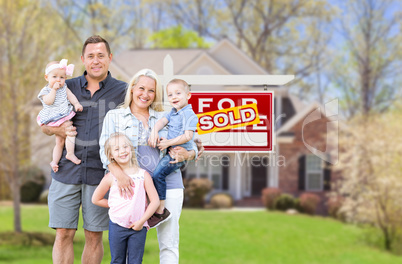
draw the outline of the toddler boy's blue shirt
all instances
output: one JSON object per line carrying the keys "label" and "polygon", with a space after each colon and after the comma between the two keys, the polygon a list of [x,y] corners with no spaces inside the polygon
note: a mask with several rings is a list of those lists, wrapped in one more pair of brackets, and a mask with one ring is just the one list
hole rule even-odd
{"label": "toddler boy's blue shirt", "polygon": [[[192,109],[191,103],[187,105],[178,111],[174,108],[164,116],[169,120],[168,127],[168,134],[167,138],[172,139],[177,137],[183,134],[187,130],[196,131],[198,122],[198,118]],[[185,143],[180,145],[182,147],[188,150],[193,149],[193,143],[194,133],[193,138],[189,141]]]}

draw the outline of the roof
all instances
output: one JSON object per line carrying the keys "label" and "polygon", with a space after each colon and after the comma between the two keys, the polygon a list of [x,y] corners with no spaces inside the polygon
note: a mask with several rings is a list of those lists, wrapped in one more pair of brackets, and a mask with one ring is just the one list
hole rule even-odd
{"label": "roof", "polygon": [[169,54],[174,62],[174,74],[183,74],[184,71],[187,74],[199,74],[201,67],[207,65],[211,67],[213,74],[247,74],[264,75],[268,73],[265,70],[229,40],[225,39],[219,42],[211,48],[177,49],[135,49],[124,51],[114,56],[109,68],[113,76],[122,78],[128,81],[135,73],[144,68],[149,68],[153,70],[159,75],[163,75],[163,60]]}
{"label": "roof", "polygon": [[144,68],[149,68],[155,71],[160,76],[163,72],[163,60],[169,53],[174,61],[175,70],[174,68],[175,74],[179,73],[180,71],[188,65],[200,55],[205,50],[201,49],[138,49],[134,50],[129,50],[122,52],[117,55],[113,57],[112,64],[115,64],[122,71],[129,76],[133,76],[135,73]]}
{"label": "roof", "polygon": [[[236,75],[246,74],[253,75],[267,75],[268,73],[245,53],[230,41],[225,38],[209,49],[137,49],[124,51],[113,57],[112,63],[110,65],[110,70],[115,78],[119,78],[128,81],[135,73],[144,68],[149,68],[155,71],[159,76],[164,74],[163,63],[166,56],[170,55],[174,64],[174,75],[195,75],[199,74]],[[281,87],[276,95],[283,100],[286,99],[282,105],[288,109],[282,109],[281,112],[286,114],[286,119],[283,119],[282,127],[278,127],[278,132],[284,132],[289,130],[294,124],[305,116],[312,108],[318,106],[314,104],[307,106],[297,97],[288,93],[287,87]],[[236,87],[240,89],[249,89],[252,87]],[[217,90],[217,87],[212,88]]]}

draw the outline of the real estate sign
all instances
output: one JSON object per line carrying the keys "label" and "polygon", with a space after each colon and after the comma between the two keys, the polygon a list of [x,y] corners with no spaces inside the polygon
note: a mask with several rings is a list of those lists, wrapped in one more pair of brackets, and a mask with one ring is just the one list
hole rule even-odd
{"label": "real estate sign", "polygon": [[262,92],[192,92],[189,102],[199,119],[197,127],[197,137],[201,139],[206,151],[239,151],[244,152],[248,151],[259,152],[273,152],[273,111],[274,97],[273,92],[260,91]]}

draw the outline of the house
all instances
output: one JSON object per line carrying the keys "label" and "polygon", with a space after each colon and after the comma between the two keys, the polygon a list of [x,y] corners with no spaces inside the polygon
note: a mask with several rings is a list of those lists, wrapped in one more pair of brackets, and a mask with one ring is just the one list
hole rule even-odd
{"label": "house", "polygon": [[[196,163],[190,162],[183,171],[183,176],[188,179],[195,178],[209,178],[213,183],[213,193],[220,192],[230,193],[239,206],[261,206],[261,190],[267,187],[278,187],[284,192],[298,196],[303,192],[313,192],[322,197],[321,212],[324,213],[325,195],[330,188],[330,183],[338,176],[331,172],[331,168],[325,165],[331,164],[331,160],[325,161],[310,151],[315,149],[317,153],[328,152],[326,144],[327,130],[327,123],[332,121],[325,116],[306,125],[303,123],[306,117],[315,112],[324,110],[318,104],[304,105],[299,99],[288,92],[288,87],[273,88],[275,97],[275,153],[220,153],[212,152],[206,153],[202,159]],[[239,74],[258,75],[268,75],[266,71],[228,40],[222,40],[210,49],[144,49],[128,50],[113,57],[110,69],[113,76],[128,82],[133,75],[142,68],[151,68],[159,75],[163,75],[163,60],[168,53],[174,62],[174,75],[235,75]],[[265,87],[235,86],[209,86],[191,85],[191,91],[262,91]]]}

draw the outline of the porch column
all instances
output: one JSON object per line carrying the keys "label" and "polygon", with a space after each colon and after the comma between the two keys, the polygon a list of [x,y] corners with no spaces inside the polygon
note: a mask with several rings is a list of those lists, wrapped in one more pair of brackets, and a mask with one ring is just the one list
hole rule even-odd
{"label": "porch column", "polygon": [[275,155],[274,160],[274,173],[272,174],[276,175],[273,177],[273,187],[279,188],[279,170],[278,161],[278,157],[280,154],[280,150],[278,142],[276,147],[276,151],[272,153]]}
{"label": "porch column", "polygon": [[[242,180],[243,166],[242,168],[240,161],[238,164],[237,162],[235,168],[236,174],[235,172],[236,181],[236,185],[235,200],[239,200],[242,199]],[[237,160],[242,160],[243,153],[235,153],[235,157],[237,155],[239,155],[239,159]]]}
{"label": "porch column", "polygon": [[275,168],[275,153],[270,153],[269,162],[270,160],[269,166],[269,170],[268,168],[269,174],[269,178],[268,187],[276,187],[275,184],[276,173]]}
{"label": "porch column", "polygon": [[276,117],[273,119],[275,123],[274,124],[275,129],[276,131],[281,127],[281,123],[282,105],[282,96],[278,93],[279,94],[275,94],[275,113],[274,117]]}

